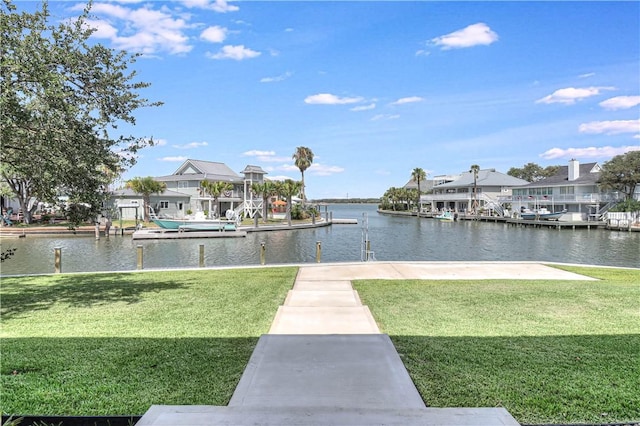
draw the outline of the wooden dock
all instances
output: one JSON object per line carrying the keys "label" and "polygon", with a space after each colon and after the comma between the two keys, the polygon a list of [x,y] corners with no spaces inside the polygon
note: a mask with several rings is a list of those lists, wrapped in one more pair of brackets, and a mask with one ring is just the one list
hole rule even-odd
{"label": "wooden dock", "polygon": [[133,240],[154,240],[177,239],[209,238],[229,238],[246,237],[247,232],[238,230],[232,231],[182,231],[174,230],[152,229],[143,229],[135,232],[131,235]]}

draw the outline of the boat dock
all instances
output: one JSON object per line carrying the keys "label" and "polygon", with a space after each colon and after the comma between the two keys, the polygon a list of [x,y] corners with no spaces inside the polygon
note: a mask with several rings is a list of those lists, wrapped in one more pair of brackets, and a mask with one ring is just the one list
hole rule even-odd
{"label": "boat dock", "polygon": [[223,238],[246,237],[247,232],[242,230],[228,231],[223,230],[221,231],[190,231],[178,230],[156,229],[144,229],[133,232],[132,236],[132,240],[153,240],[176,239],[207,238]]}

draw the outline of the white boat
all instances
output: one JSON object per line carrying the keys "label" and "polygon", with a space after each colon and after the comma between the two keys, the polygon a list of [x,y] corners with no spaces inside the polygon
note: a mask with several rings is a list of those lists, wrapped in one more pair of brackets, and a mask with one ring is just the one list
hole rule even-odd
{"label": "white boat", "polygon": [[444,211],[446,212],[443,212],[439,215],[433,217],[436,219],[442,221],[454,221],[455,218],[453,214],[449,211]]}
{"label": "white boat", "polygon": [[239,218],[235,220],[231,219],[212,219],[206,218],[202,212],[198,212],[194,217],[186,217],[182,219],[166,218],[157,217],[152,211],[151,216],[151,220],[161,228],[170,230],[187,231],[235,231],[239,222]]}
{"label": "white boat", "polygon": [[557,212],[551,212],[545,208],[541,208],[536,210],[522,209],[520,215],[522,219],[527,220],[559,220],[559,218],[567,212],[567,209]]}

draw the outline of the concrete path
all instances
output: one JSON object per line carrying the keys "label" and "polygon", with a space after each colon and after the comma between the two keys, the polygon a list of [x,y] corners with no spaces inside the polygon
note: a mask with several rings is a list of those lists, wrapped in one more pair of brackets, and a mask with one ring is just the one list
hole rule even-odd
{"label": "concrete path", "polygon": [[293,288],[276,314],[268,335],[262,335],[228,407],[190,406],[153,406],[137,425],[145,425],[361,425],[376,424],[399,425],[435,425],[518,426],[518,422],[503,408],[428,408],[419,395],[389,337],[381,333],[367,306],[363,306],[357,293],[352,287],[351,279],[436,279],[440,280],[473,279],[542,279],[585,280],[590,278],[534,263],[507,263],[485,262],[464,263],[440,262],[370,262],[364,263],[305,265],[300,268]]}

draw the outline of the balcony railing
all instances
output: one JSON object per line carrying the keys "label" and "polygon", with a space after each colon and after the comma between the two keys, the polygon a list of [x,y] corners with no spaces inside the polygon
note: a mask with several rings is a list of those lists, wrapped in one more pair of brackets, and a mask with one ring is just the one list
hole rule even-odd
{"label": "balcony railing", "polygon": [[613,193],[594,193],[572,194],[550,195],[533,195],[529,196],[525,195],[505,196],[498,197],[500,203],[550,202],[559,203],[586,204],[599,203],[624,200],[624,194],[615,192]]}

